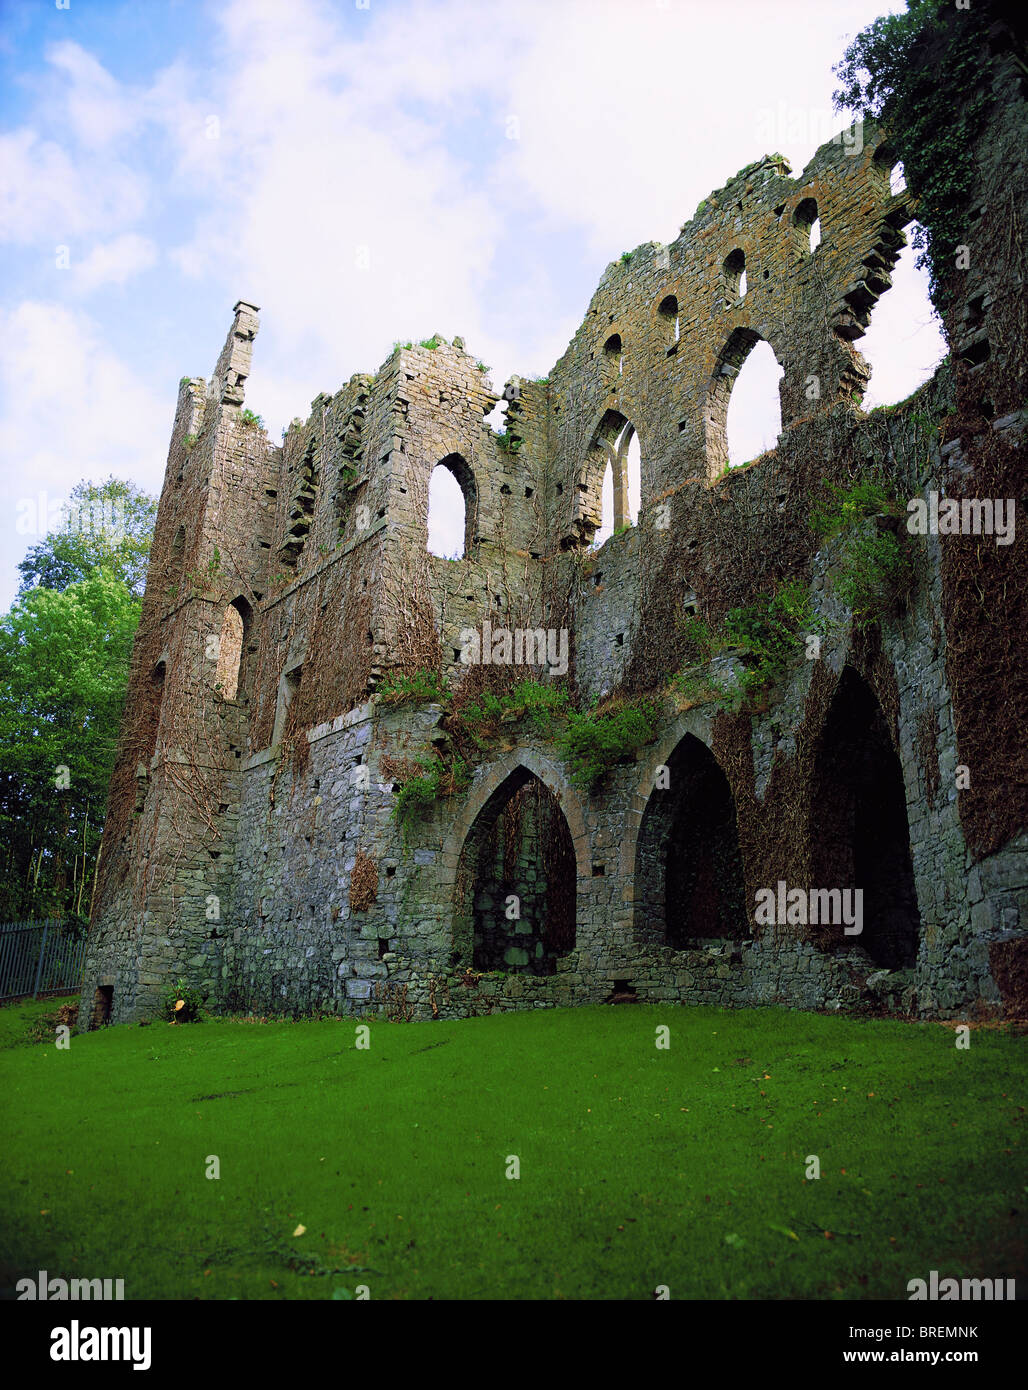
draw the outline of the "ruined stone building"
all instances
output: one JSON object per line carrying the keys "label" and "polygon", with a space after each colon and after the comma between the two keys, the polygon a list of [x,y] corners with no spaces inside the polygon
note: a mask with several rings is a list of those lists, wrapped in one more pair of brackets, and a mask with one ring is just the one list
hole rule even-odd
{"label": "ruined stone building", "polygon": [[[81,1025],[146,1017],[180,980],[202,991],[213,1010],[430,1017],[623,999],[1002,1016],[1024,998],[1028,917],[1025,745],[1025,255],[1024,80],[1017,64],[996,60],[990,79],[1000,94],[974,154],[977,182],[969,263],[946,276],[949,358],[911,400],[884,412],[862,408],[870,370],[857,349],[916,212],[911,193],[889,191],[894,154],[878,131],[829,140],[796,178],[779,155],[759,159],[706,199],[670,245],[645,244],[607,266],[577,333],[546,379],[508,382],[505,432],[486,421],[502,396],[460,339],[397,347],[379,370],[318,397],[275,446],[243,404],[258,325],[257,306],[240,301],[212,378],[181,381],[98,876]],[[854,622],[837,583],[844,536],[820,537],[809,524],[829,480],[844,490],[879,469],[894,490],[901,516],[857,519],[871,537],[904,524],[908,499],[1017,499],[1017,535],[907,533],[913,581],[869,622]],[[576,707],[600,719],[646,696],[658,712],[652,734],[587,787],[572,779],[555,730],[505,707],[477,744],[459,740],[453,708],[529,678],[563,687]],[[710,693],[747,665],[732,644],[698,660],[689,635],[789,582],[802,586],[818,633],[768,687],[734,708]],[[726,414],[735,376],[761,340],[780,363],[781,435],[772,451],[727,470]],[[776,888],[862,890],[863,930],[757,919],[755,901]],[[568,665],[467,664],[468,636],[567,632]],[[464,558],[445,560],[426,551],[429,477],[447,468],[467,503]],[[642,457],[638,519],[627,522],[626,443],[634,431]],[[616,532],[597,549],[602,479],[614,468]],[[401,790],[420,776],[426,796],[396,817]]]}

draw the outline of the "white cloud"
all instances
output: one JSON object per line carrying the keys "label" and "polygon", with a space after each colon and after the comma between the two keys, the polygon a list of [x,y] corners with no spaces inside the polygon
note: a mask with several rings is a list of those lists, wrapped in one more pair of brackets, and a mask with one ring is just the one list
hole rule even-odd
{"label": "white cloud", "polygon": [[156,264],[159,255],[157,245],[148,238],[132,233],[127,233],[108,242],[97,245],[79,265],[72,264],[72,286],[77,293],[88,294],[105,285],[123,285],[131,278]]}
{"label": "white cloud", "polygon": [[157,493],[160,489],[174,403],[160,398],[140,380],[138,372],[109,349],[95,323],[86,315],[49,302],[24,301],[8,312],[0,313],[0,509],[3,553],[11,558],[3,579],[10,583],[27,546],[39,539],[72,487],[82,479],[100,480],[113,472]]}
{"label": "white cloud", "polygon": [[128,89],[117,82],[93,56],[76,43],[66,41],[52,46],[47,53],[49,64],[65,78],[60,84],[65,116],[71,137],[80,145],[92,149],[101,149],[117,137],[126,135],[138,125],[140,118],[139,102]]}
{"label": "white cloud", "polygon": [[0,241],[23,245],[56,244],[96,231],[123,227],[141,216],[145,203],[144,182],[120,161],[81,161],[55,142],[42,138],[35,130],[25,127],[0,136]]}

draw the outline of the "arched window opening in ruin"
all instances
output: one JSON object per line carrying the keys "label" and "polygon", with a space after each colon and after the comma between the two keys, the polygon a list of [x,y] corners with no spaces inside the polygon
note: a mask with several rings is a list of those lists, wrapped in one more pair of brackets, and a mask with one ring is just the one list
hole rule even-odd
{"label": "arched window opening in ruin", "polygon": [[429,553],[443,559],[468,559],[472,554],[476,522],[477,489],[473,472],[461,454],[451,454],[439,462],[433,470],[429,483],[427,521],[427,548]]}
{"label": "arched window opening in ruin", "polygon": [[862,948],[878,967],[890,969],[912,968],[916,960],[920,922],[911,858],[906,800],[902,771],[884,711],[867,683],[852,667],[844,668],[825,722],[815,761],[809,825],[813,889],[863,890],[859,934],[845,935],[841,926],[821,938],[844,948]]}
{"label": "arched window opening in ruin", "polygon": [[890,191],[894,196],[907,191],[907,186],[904,169],[902,162],[898,162],[892,166],[890,173]]}
{"label": "arched window opening in ruin", "polygon": [[718,361],[708,396],[706,426],[708,476],[714,480],[727,469],[754,460],[775,446],[781,431],[781,410],[779,384],[784,374],[770,346],[753,330],[738,327],[731,335]]}
{"label": "arched window opening in ruin", "polygon": [[672,352],[680,340],[680,318],[679,305],[676,295],[667,295],[658,306],[658,313],[660,321],[663,325],[668,353]]}
{"label": "arched window opening in ruin", "polygon": [[746,265],[745,254],[741,248],[735,248],[726,258],[723,264],[723,273],[725,288],[730,301],[742,298],[745,294],[745,277]]}
{"label": "arched window opening in ruin", "polygon": [[592,542],[593,548],[599,548],[614,532],[614,477],[612,464],[609,460],[604,470],[601,488],[601,522]]}
{"label": "arched window opening in ruin", "polygon": [[862,404],[865,411],[904,400],[931,377],[948,352],[940,322],[929,297],[927,269],[916,267],[917,252],[912,243],[917,228],[912,223],[904,234],[886,223],[880,241],[868,255],[874,264],[865,266],[866,299],[858,306],[868,327],[855,346],[872,371]]}
{"label": "arched window opening in ruin", "polygon": [[215,686],[225,700],[236,700],[241,693],[243,667],[249,634],[252,611],[246,599],[238,596],[226,609],[219,638]]}
{"label": "arched window opening in ruin", "polygon": [[799,233],[805,239],[807,253],[812,254],[821,240],[821,227],[817,203],[814,198],[805,198],[798,204],[793,217],[793,222]]}
{"label": "arched window opening in ruin", "polygon": [[641,820],[636,850],[635,935],[637,942],[686,949],[702,941],[745,940],[750,932],[734,799],[726,776],[707,746],[692,735],[685,735],[667,761],[667,786],[652,791]]}
{"label": "arched window opening in ruin", "polygon": [[638,437],[632,424],[617,412],[611,411],[606,414],[596,435],[590,457],[602,471],[598,479],[599,491],[598,526],[592,534],[591,544],[595,549],[601,546],[613,535],[636,523],[639,511],[641,491],[641,457]]}
{"label": "arched window opening in ruin", "polygon": [[454,908],[454,952],[459,961],[478,969],[537,975],[554,974],[557,960],[575,947],[577,866],[571,833],[558,800],[539,778],[522,766],[509,775],[478,814],[461,851]]}
{"label": "arched window opening in ruin", "polygon": [[623,343],[620,335],[615,333],[608,338],[604,345],[604,357],[610,369],[618,375],[623,374],[624,359],[623,354]]}

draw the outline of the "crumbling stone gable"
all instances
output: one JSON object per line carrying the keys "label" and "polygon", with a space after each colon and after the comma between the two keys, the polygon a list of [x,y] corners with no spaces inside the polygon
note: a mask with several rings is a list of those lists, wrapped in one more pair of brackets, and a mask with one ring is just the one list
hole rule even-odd
{"label": "crumbling stone gable", "polygon": [[[994,82],[1009,87],[977,149],[982,244],[965,282],[956,281],[946,326],[956,356],[904,407],[869,415],[860,407],[869,372],[856,346],[889,279],[915,204],[889,191],[890,148],[874,130],[842,132],[795,178],[779,155],[764,156],[708,197],[669,247],[646,244],[607,267],[580,328],[546,381],[511,380],[502,436],[485,422],[501,397],[461,340],[395,349],[379,370],[317,397],[276,448],[243,406],[258,311],[241,301],[211,381],[182,381],[103,846],[83,998],[108,989],[116,1022],[150,1014],[169,983],[190,980],[219,1008],[435,1016],[596,1001],[628,993],[652,1001],[912,1009],[926,1015],[1019,1008],[1028,895],[1020,732],[997,713],[1018,691],[1017,635],[1023,632],[1023,532],[1004,553],[976,538],[924,537],[907,603],[868,633],[855,632],[832,584],[839,551],[819,542],[806,522],[826,479],[843,483],[878,465],[904,498],[934,490],[1024,497],[1024,98],[1015,65],[998,52]],[[468,698],[487,678],[460,660],[463,632],[492,627],[568,628],[572,653],[564,685],[577,700],[650,693],[662,711],[658,736],[586,794],[572,784],[553,742],[514,722],[474,759],[469,784],[435,800],[403,830],[394,814],[401,783],[453,745],[440,705],[390,702],[376,693],[388,679],[430,670]],[[827,632],[818,660],[800,661],[758,707],[738,715],[670,695],[690,614],[714,621],[785,579],[802,581]],[[888,822],[910,839],[902,891],[883,905],[877,943],[788,927],[762,930],[752,917],[754,892],[783,880],[804,885],[854,859],[853,818],[874,822],[875,767],[892,788]],[[769,343],[781,366],[782,437],[764,457],[726,474],[725,422],[732,381],[757,340]],[[641,442],[639,522],[594,550],[604,468],[630,428]],[[468,503],[464,558],[447,561],[426,553],[429,478],[438,465],[453,473]],[[693,800],[661,789],[662,770],[682,771]],[[505,916],[509,889],[526,903],[523,918]],[[843,737],[854,708],[865,734]],[[493,668],[497,681],[540,672]],[[971,789],[958,787],[958,765],[971,766]]]}

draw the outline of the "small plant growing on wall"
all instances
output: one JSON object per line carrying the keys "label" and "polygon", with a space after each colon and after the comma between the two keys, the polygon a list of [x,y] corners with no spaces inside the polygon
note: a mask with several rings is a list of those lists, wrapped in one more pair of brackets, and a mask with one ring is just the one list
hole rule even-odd
{"label": "small plant growing on wall", "polygon": [[750,604],[729,609],[722,624],[712,629],[702,617],[690,617],[684,628],[685,647],[692,667],[707,662],[720,651],[731,650],[737,653],[742,667],[731,679],[721,681],[688,668],[672,677],[671,688],[690,703],[712,701],[720,708],[734,711],[759,704],[771,686],[783,676],[804,643],[805,636],[820,629],[805,583],[789,580],[774,590],[758,595]]}
{"label": "small plant growing on wall", "polygon": [[861,632],[890,615],[909,592],[914,576],[908,536],[903,525],[904,507],[880,472],[873,472],[845,487],[830,483],[825,484],[825,499],[810,512],[810,528],[825,541],[842,536],[839,553],[829,574],[830,583],[843,603],[852,611],[855,628]]}
{"label": "small plant growing on wall", "polygon": [[494,742],[502,726],[526,721],[536,733],[544,737],[552,737],[557,721],[567,716],[570,698],[566,688],[529,679],[518,682],[509,690],[501,693],[485,692],[479,699],[469,702],[451,716],[447,727],[458,733],[465,731],[480,750],[485,750]]}
{"label": "small plant growing on wall", "polygon": [[423,669],[415,672],[411,675],[397,674],[382,682],[376,689],[376,695],[383,703],[397,705],[408,703],[441,702],[448,700],[451,693],[445,683],[443,676],[438,671]]}
{"label": "small plant growing on wall", "polygon": [[210,589],[221,570],[219,549],[214,547],[212,556],[207,565],[204,569],[191,571],[187,577],[188,583],[198,590],[206,591]]}
{"label": "small plant growing on wall", "polygon": [[574,711],[569,712],[567,726],[557,738],[557,750],[568,765],[570,778],[573,784],[587,790],[596,788],[614,765],[631,759],[639,749],[656,738],[659,721],[659,710],[651,699],[612,703],[605,709],[582,713]]}
{"label": "small plant growing on wall", "polygon": [[449,763],[439,756],[427,757],[417,759],[418,765],[423,769],[422,773],[402,782],[391,812],[392,818],[400,827],[405,839],[413,822],[440,798],[451,796],[466,789],[470,783],[470,771],[463,759],[456,757]]}

